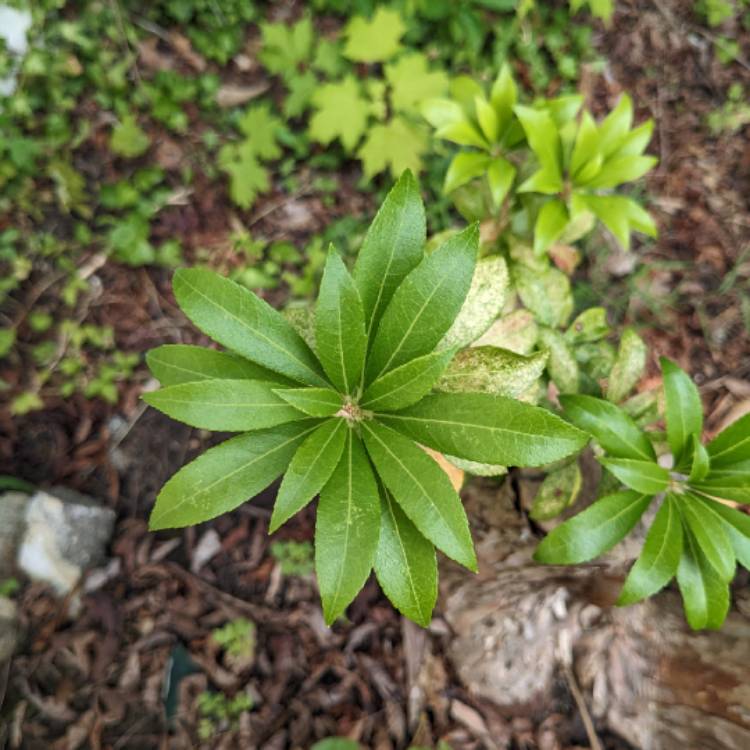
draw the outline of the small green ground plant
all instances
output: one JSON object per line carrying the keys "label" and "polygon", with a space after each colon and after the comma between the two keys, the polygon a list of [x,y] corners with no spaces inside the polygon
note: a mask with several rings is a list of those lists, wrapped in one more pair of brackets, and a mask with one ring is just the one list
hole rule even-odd
{"label": "small green ground plant", "polygon": [[151,352],[147,362],[164,387],[143,397],[147,402],[170,416],[200,428],[243,433],[211,449],[175,474],[159,493],[149,524],[155,530],[196,524],[231,510],[284,474],[271,519],[272,532],[320,494],[315,533],[315,566],[326,622],[331,623],[344,612],[373,570],[387,596],[401,612],[422,625],[428,625],[437,594],[435,547],[472,571],[477,565],[464,508],[447,475],[419,444],[468,462],[522,466],[546,464],[577,452],[587,436],[549,411],[469,384],[462,392],[454,381],[450,391],[438,390],[439,381],[465,341],[477,315],[476,294],[470,294],[477,264],[478,228],[471,225],[426,255],[424,207],[414,178],[407,171],[391,191],[367,233],[352,275],[333,248],[329,253],[307,343],[287,319],[250,292],[206,269],[178,270],[173,285],[177,301],[194,324],[233,354],[186,346],[163,346]]}
{"label": "small green ground plant", "polygon": [[750,414],[733,423],[706,445],[702,444],[703,414],[699,392],[687,374],[669,360],[662,359],[666,418],[666,446],[660,433],[642,431],[627,413],[610,402],[584,395],[561,396],[567,419],[595,437],[599,461],[615,483],[626,488],[604,497],[555,529],[539,545],[535,558],[544,563],[565,564],[587,562],[612,548],[630,532],[650,507],[658,507],[638,559],[631,569],[619,597],[618,605],[633,604],[658,592],[676,577],[688,622],[693,629],[722,627],[730,606],[729,584],[734,576],[737,562],[750,570],[750,517],[732,506],[750,504]]}

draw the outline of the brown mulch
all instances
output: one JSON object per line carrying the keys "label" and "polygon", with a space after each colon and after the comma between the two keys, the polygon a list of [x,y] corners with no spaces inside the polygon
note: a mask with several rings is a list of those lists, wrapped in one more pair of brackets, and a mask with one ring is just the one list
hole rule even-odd
{"label": "brown mulch", "polygon": [[[495,707],[475,702],[457,683],[441,653],[451,633],[438,615],[428,637],[429,685],[416,686],[411,648],[416,631],[393,612],[372,581],[349,610],[349,621],[328,629],[322,621],[314,583],[309,577],[283,576],[270,553],[267,526],[272,493],[215,522],[174,534],[148,534],[145,522],[155,493],[169,475],[206,445],[207,436],[140,408],[138,397],[149,376],[142,371],[138,380],[122,387],[118,408],[80,398],[49,400],[44,411],[14,419],[0,413],[0,471],[46,486],[62,483],[103,499],[118,511],[119,521],[111,549],[112,565],[89,580],[77,618],[39,586],[26,587],[19,600],[26,638],[7,678],[7,694],[0,724],[0,746],[47,750],[217,747],[307,750],[317,739],[332,735],[350,735],[368,748],[396,750],[446,739],[455,750],[510,748],[553,750],[589,744],[571,698],[565,692],[541,715],[505,716]],[[657,125],[652,149],[662,162],[646,186],[661,229],[659,240],[637,249],[637,269],[628,283],[606,269],[614,253],[607,247],[588,270],[615,303],[622,300],[622,318],[639,326],[654,351],[650,374],[657,374],[657,355],[670,355],[694,374],[708,405],[712,431],[750,404],[750,345],[740,297],[750,292],[750,141],[745,130],[712,137],[705,117],[723,103],[729,84],[739,81],[750,91],[750,72],[740,64],[721,66],[697,28],[688,3],[677,0],[620,0],[613,28],[600,36],[599,49],[609,57],[608,73],[589,82],[594,106],[612,105],[621,91],[630,91],[642,117],[653,116]],[[119,348],[142,352],[161,342],[200,341],[173,304],[167,272],[128,269],[109,264],[99,271],[103,291],[90,310],[91,322],[114,324]],[[345,179],[333,209],[308,196],[269,196],[253,212],[260,235],[302,243],[335,216],[366,213],[371,206],[356,194],[353,179]],[[206,189],[197,201],[166,210],[156,231],[166,237],[181,235],[189,251],[206,246],[219,264],[233,262],[228,240],[232,217],[225,196]],[[202,746],[198,737],[197,694],[205,690],[252,694],[255,708]],[[257,646],[251,663],[235,665],[210,637],[211,631],[241,616],[257,625]],[[164,689],[181,648],[190,656],[193,671],[178,682],[175,715],[167,717]],[[314,514],[309,510],[283,529],[280,539],[309,540]],[[220,551],[198,568],[195,553],[208,533],[217,533]],[[290,219],[304,215],[305,220],[290,232]],[[730,290],[724,286],[728,272],[737,276]],[[606,747],[624,747],[612,738],[603,738]],[[417,686],[425,692],[422,702],[413,702]]]}

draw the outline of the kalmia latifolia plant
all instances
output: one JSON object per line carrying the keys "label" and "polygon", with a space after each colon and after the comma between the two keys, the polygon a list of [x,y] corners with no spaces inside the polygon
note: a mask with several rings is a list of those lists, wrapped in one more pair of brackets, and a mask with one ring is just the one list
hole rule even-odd
{"label": "kalmia latifolia plant", "polygon": [[589,436],[545,409],[488,392],[440,392],[439,381],[458,351],[450,331],[465,328],[465,304],[477,263],[478,229],[474,225],[454,235],[427,255],[424,209],[415,179],[407,171],[390,192],[367,234],[351,274],[333,247],[329,253],[309,335],[295,329],[286,317],[249,291],[207,269],[186,269],[176,272],[172,286],[179,305],[193,324],[228,351],[181,345],[162,346],[149,354],[149,365],[163,387],[143,398],[167,415],[198,428],[240,433],[206,452],[177,472],[161,490],[149,521],[153,530],[199,524],[238,507],[283,475],[270,525],[273,532],[319,495],[315,533],[315,566],[326,622],[331,623],[342,614],[374,570],[381,587],[397,609],[420,625],[428,625],[437,595],[436,549],[471,570],[476,570],[476,559],[463,504],[445,472],[423,447],[466,461],[509,466],[539,466],[578,452]]}

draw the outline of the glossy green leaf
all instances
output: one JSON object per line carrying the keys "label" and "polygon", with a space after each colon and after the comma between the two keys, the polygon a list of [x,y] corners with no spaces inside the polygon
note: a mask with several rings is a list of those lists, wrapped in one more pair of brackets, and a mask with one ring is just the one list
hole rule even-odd
{"label": "glossy green leaf", "polygon": [[534,229],[534,251],[537,255],[541,255],[561,236],[569,221],[569,216],[564,203],[560,200],[555,199],[549,201],[543,205],[538,214]]}
{"label": "glossy green leaf", "polygon": [[273,532],[308,504],[326,484],[340,461],[346,440],[348,429],[343,419],[331,419],[326,421],[309,434],[296,451],[284,475],[274,506],[269,528],[269,533]]}
{"label": "glossy green leaf", "polygon": [[577,460],[549,472],[542,483],[534,499],[530,513],[530,517],[537,521],[548,520],[556,517],[575,502],[582,485],[582,474]]}
{"label": "glossy green leaf", "polygon": [[474,152],[459,152],[452,160],[448,168],[445,178],[443,189],[444,193],[449,193],[457,188],[486,173],[491,159],[487,154]]}
{"label": "glossy green leaf", "polygon": [[263,490],[284,472],[301,442],[315,427],[315,423],[307,420],[234,437],[207,451],[178,471],[164,486],[158,496],[149,521],[149,529],[156,530],[188,526],[204,522],[234,509]]}
{"label": "glossy green leaf", "polygon": [[633,118],[633,110],[632,101],[629,95],[623,93],[617,105],[602,122],[599,127],[599,147],[605,156],[609,156],[617,151],[624,141],[631,127]]}
{"label": "glossy green leaf", "polygon": [[652,444],[631,418],[615,405],[587,395],[565,395],[560,397],[560,402],[565,411],[565,416],[579,428],[590,433],[605,450],[614,457],[650,461],[654,461],[656,457]]}
{"label": "glossy green leaf", "polygon": [[337,413],[343,406],[343,396],[330,388],[309,388],[274,389],[274,393],[296,409],[312,417],[329,417]]}
{"label": "glossy green leaf", "polygon": [[750,412],[732,423],[707,445],[707,450],[711,458],[711,463],[714,468],[721,468],[728,467],[741,462],[750,461]]}
{"label": "glossy green leaf", "polygon": [[721,521],[699,500],[689,495],[681,496],[680,510],[685,521],[702,552],[719,577],[725,581],[730,581],[734,575],[735,569],[735,559],[732,544]]}
{"label": "glossy green leaf", "polygon": [[398,413],[379,415],[380,420],[419,442],[443,453],[482,463],[519,466],[540,466],[563,458],[584,447],[587,436],[548,411],[501,396],[479,393],[429,394],[420,402]]}
{"label": "glossy green leaf", "polygon": [[683,551],[683,532],[681,519],[677,506],[679,499],[667,494],[652,523],[639,556],[630,571],[617,601],[618,606],[629,605],[642,600],[656,593],[666,586],[676,574]]}
{"label": "glossy green leaf", "polygon": [[495,209],[499,209],[509,192],[515,178],[517,171],[515,166],[509,161],[502,157],[497,157],[491,160],[487,169],[487,176],[492,202]]}
{"label": "glossy green leaf", "polygon": [[456,318],[466,298],[472,280],[478,248],[478,227],[474,225],[448,239],[443,245],[426,258],[406,277],[393,296],[378,327],[366,367],[367,381],[372,382],[385,373],[411,360],[432,352]]}
{"label": "glossy green leaf", "polygon": [[656,494],[665,490],[670,482],[670,475],[668,471],[654,462],[631,459],[603,458],[599,462],[620,481],[628,487],[641,493]]}
{"label": "glossy green leaf", "polygon": [[467,519],[460,499],[443,469],[435,461],[409,439],[377,422],[363,422],[365,444],[380,477],[397,502],[422,535],[452,559],[472,570],[476,570],[476,560]]}
{"label": "glossy green leaf", "polygon": [[750,570],[750,518],[747,514],[734,509],[722,503],[697,496],[698,501],[703,503],[710,512],[720,517],[724,523],[724,528],[731,540],[736,558],[746,569]]}
{"label": "glossy green leaf", "polygon": [[626,398],[641,379],[645,370],[647,354],[647,348],[645,343],[632,328],[626,328],[621,337],[615,362],[609,375],[606,391],[607,400],[613,403],[618,403]]}
{"label": "glossy green leaf", "polygon": [[574,181],[585,166],[599,154],[599,133],[595,122],[589,112],[584,112],[580,123],[571,157],[570,168],[570,173],[573,177]]}
{"label": "glossy green leaf", "polygon": [[382,506],[380,534],[374,567],[379,584],[392,604],[404,615],[423,627],[428,627],[437,597],[438,570],[434,546],[418,530],[387,491],[380,497]]}
{"label": "glossy green leaf", "polygon": [[648,120],[633,130],[623,139],[615,152],[617,156],[636,156],[641,155],[648,145],[652,136],[654,125],[654,120]]}
{"label": "glossy green leaf", "polygon": [[316,351],[325,371],[335,386],[343,393],[351,394],[359,387],[367,349],[367,338],[363,305],[355,283],[337,252],[332,247],[328,254],[316,307],[315,333],[316,337]]}
{"label": "glossy green leaf", "polygon": [[164,386],[168,386],[208,379],[247,379],[269,381],[285,384],[293,382],[255,363],[231,354],[198,346],[174,344],[161,346],[151,350],[146,355],[146,362],[151,372]]}
{"label": "glossy green leaf", "polygon": [[169,386],[143,395],[143,401],[171,417],[194,427],[211,430],[241,432],[265,428],[307,418],[305,414],[294,408],[274,393],[275,384],[256,380],[236,380],[212,379]]}
{"label": "glossy green leaf", "polygon": [[746,476],[742,479],[736,478],[715,479],[710,476],[705,480],[692,482],[690,486],[706,495],[713,497],[728,500],[732,500],[744,504],[750,504],[750,484]]}
{"label": "glossy green leaf", "polygon": [[[689,477],[689,482],[699,482],[705,479],[709,472],[710,468],[710,457],[707,450],[702,444],[699,437],[695,433],[692,437],[692,460]],[[747,482],[750,486],[750,477]]]}
{"label": "glossy green leaf", "polygon": [[425,213],[417,182],[411,172],[406,171],[400,178],[388,194],[367,232],[354,267],[353,276],[359,290],[365,313],[368,334],[378,323],[394,292],[404,279],[422,260],[426,234]]}
{"label": "glossy green leaf", "polygon": [[381,511],[378,487],[368,458],[360,439],[354,435],[352,430],[347,430],[346,441],[342,456],[328,483],[322,489],[318,506],[315,534],[315,566],[326,623],[330,624],[342,614],[366,582],[373,565],[378,543]]}
{"label": "glossy green leaf", "polygon": [[318,361],[310,349],[283,316],[247,289],[211,271],[204,269],[180,269],[174,274],[173,287],[177,301],[187,316],[199,329],[224,346],[247,358],[295,381],[315,386],[327,386]]}
{"label": "glossy green leaf", "polygon": [[612,195],[603,196],[593,195],[584,195],[583,199],[585,203],[600,221],[607,227],[625,251],[630,249],[630,225],[628,213],[630,200],[624,196]]}
{"label": "glossy green leaf", "polygon": [[466,115],[463,109],[459,103],[450,99],[437,97],[428,99],[421,104],[420,109],[423,116],[434,128],[438,129],[446,125],[466,120]]}
{"label": "glossy green leaf", "polygon": [[515,398],[522,396],[537,382],[544,370],[547,359],[546,352],[538,352],[528,356],[520,355],[505,349],[489,346],[482,346],[462,350],[454,358],[436,385],[436,390],[447,392],[479,392],[492,393]]}
{"label": "glossy green leaf", "polygon": [[624,183],[634,181],[642,177],[658,163],[658,158],[650,156],[616,156],[604,163],[595,177],[587,182],[586,186],[591,189],[613,189]]}
{"label": "glossy green leaf", "polygon": [[499,73],[493,84],[490,94],[490,102],[494,109],[501,124],[504,125],[510,120],[513,114],[513,108],[516,104],[518,96],[517,87],[513,78],[509,65],[505,62],[501,68]]}
{"label": "glossy green leaf", "polygon": [[469,290],[458,314],[452,325],[438,345],[438,349],[464,347],[473,343],[486,331],[501,312],[508,296],[510,281],[506,261],[498,255],[480,259],[476,264]]}
{"label": "glossy green leaf", "polygon": [[612,548],[632,530],[650,503],[652,498],[634,491],[627,491],[613,494],[600,499],[583,511],[552,530],[542,541],[534,553],[534,559],[540,562],[551,564],[572,564],[585,562],[595,558]]}
{"label": "glossy green leaf", "polygon": [[684,533],[684,549],[677,572],[677,581],[683,600],[686,617],[691,628],[697,630],[706,628],[719,629],[726,618],[730,604],[728,584],[718,576],[700,549],[690,530],[686,529]]}
{"label": "glossy green leaf", "polygon": [[435,131],[435,137],[447,140],[462,146],[472,146],[484,150],[489,150],[489,144],[477,128],[468,120],[465,119],[460,121],[450,122],[443,125]]}
{"label": "glossy green leaf", "polygon": [[385,374],[373,382],[366,390],[361,399],[362,407],[368,410],[383,411],[392,411],[404,408],[422,399],[434,386],[454,356],[454,349],[431,353],[413,360]]}
{"label": "glossy green leaf", "polygon": [[475,108],[477,119],[482,133],[489,143],[494,143],[498,140],[500,133],[500,126],[498,117],[495,110],[487,99],[481,95],[475,96]]}
{"label": "glossy green leaf", "polygon": [[561,180],[560,160],[561,156],[561,145],[558,129],[549,111],[516,105],[514,110],[523,127],[530,147],[536,156],[542,169],[551,176],[556,176]]}
{"label": "glossy green leaf", "polygon": [[675,461],[675,466],[680,466],[683,452],[692,445],[691,436],[695,435],[700,438],[703,425],[703,408],[698,390],[689,375],[672,362],[665,358],[660,359],[663,377],[666,406],[666,421],[668,442]]}

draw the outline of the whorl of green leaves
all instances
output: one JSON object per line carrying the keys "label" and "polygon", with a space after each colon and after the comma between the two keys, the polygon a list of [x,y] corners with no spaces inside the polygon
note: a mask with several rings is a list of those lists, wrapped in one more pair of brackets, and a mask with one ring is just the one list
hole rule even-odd
{"label": "whorl of green leaves", "polygon": [[491,321],[478,320],[470,302],[485,295],[487,268],[483,263],[477,276],[478,229],[474,225],[451,237],[435,251],[425,256],[425,214],[415,179],[407,171],[391,191],[368,232],[352,275],[334,249],[329,254],[315,311],[314,346],[310,347],[285,317],[249,291],[206,269],[178,270],[173,285],[178,304],[197,327],[229,351],[225,353],[199,347],[167,346],[151,351],[148,362],[164,387],[143,397],[147,402],[170,416],[198,428],[240,433],[206,452],[176,473],[160,492],[149,523],[154,530],[201,523],[236,508],[283,475],[271,523],[274,530],[319,495],[315,533],[315,566],[327,623],[340,616],[374,570],[385,593],[402,613],[420,624],[428,625],[437,594],[436,548],[473,571],[476,559],[463,504],[445,473],[421,445],[466,461],[500,465],[541,465],[577,452],[587,435],[550,412],[493,392],[457,392],[455,377],[450,392],[435,390],[458,348],[472,335],[479,336]]}
{"label": "whorl of green leaves", "polygon": [[732,506],[750,504],[750,414],[736,421],[705,446],[701,442],[703,415],[699,392],[687,374],[669,360],[662,359],[666,410],[666,437],[672,459],[671,465],[658,460],[651,440],[623,410],[607,401],[584,395],[561,396],[566,415],[571,422],[592,435],[605,455],[599,461],[626,489],[607,496],[556,528],[542,542],[535,553],[538,561],[558,564],[587,562],[610,549],[632,530],[650,504],[659,505],[639,556],[629,573],[617,602],[622,605],[634,603],[658,592],[676,577],[689,624],[695,629],[721,627],[730,605],[729,584],[734,576],[736,561],[750,570],[750,516]]}
{"label": "whorl of green leaves", "polygon": [[624,248],[628,249],[632,230],[655,237],[657,227],[649,215],[635,199],[612,192],[618,187],[643,177],[656,163],[656,158],[644,154],[653,130],[653,122],[649,120],[633,129],[633,106],[629,96],[623,95],[615,109],[599,124],[589,112],[581,109],[584,97],[572,95],[536,101],[529,105],[519,103],[519,91],[508,66],[504,64],[488,94],[479,84],[464,76],[454,79],[451,88],[452,98],[429,99],[422,107],[423,116],[435,127],[435,135],[463,147],[450,163],[444,182],[444,192],[451,193],[478,178],[485,179],[493,213],[498,214],[504,205],[511,215],[526,215],[523,222],[533,227],[533,245],[536,253],[542,256],[553,243],[560,241],[572,242],[586,234],[598,219],[608,228]]}

